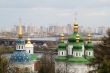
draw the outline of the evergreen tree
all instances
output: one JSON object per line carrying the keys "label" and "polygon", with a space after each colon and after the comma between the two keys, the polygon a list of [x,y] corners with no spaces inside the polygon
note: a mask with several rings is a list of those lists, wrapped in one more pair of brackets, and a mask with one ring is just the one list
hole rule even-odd
{"label": "evergreen tree", "polygon": [[0,73],[7,73],[8,64],[8,60],[4,57],[0,57]]}
{"label": "evergreen tree", "polygon": [[107,34],[106,36],[105,34],[105,36],[101,38],[101,42],[96,44],[94,47],[94,52],[95,58],[92,60],[90,65],[94,66],[96,68],[95,72],[100,73],[110,73],[110,29],[108,29]]}

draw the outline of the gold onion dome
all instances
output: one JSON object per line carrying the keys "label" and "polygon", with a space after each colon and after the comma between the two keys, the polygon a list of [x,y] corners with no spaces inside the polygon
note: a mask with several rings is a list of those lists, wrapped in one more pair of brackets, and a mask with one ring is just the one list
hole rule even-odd
{"label": "gold onion dome", "polygon": [[78,31],[78,22],[76,20],[74,23],[73,31],[77,33]]}
{"label": "gold onion dome", "polygon": [[60,41],[63,42],[64,42],[64,34],[62,32],[60,35]]}
{"label": "gold onion dome", "polygon": [[31,42],[31,38],[30,40],[28,37],[27,42],[25,46],[26,47],[34,47],[32,43]]}
{"label": "gold onion dome", "polygon": [[60,41],[58,45],[58,49],[61,50],[65,50],[66,48],[66,44],[64,42],[64,33],[61,33],[60,36]]}
{"label": "gold onion dome", "polygon": [[89,33],[87,37],[87,44],[85,46],[86,49],[91,49],[92,51],[93,47],[93,44],[91,38],[92,40],[92,37],[90,33]]}
{"label": "gold onion dome", "polygon": [[77,32],[76,38],[76,42],[79,42],[80,38],[80,36]]}
{"label": "gold onion dome", "polygon": [[76,42],[74,42],[74,47],[73,45],[74,50],[81,50],[82,49],[82,45],[80,41],[80,36],[77,32],[76,37]]}
{"label": "gold onion dome", "polygon": [[[75,20],[73,27],[73,34],[68,36],[68,42],[71,43],[77,42],[76,41],[76,35],[78,34],[79,36],[78,31],[79,26],[78,28],[78,22]],[[84,41],[81,35],[79,41],[79,42],[83,42]]]}
{"label": "gold onion dome", "polygon": [[88,42],[91,42],[92,37],[90,33],[89,33],[87,38]]}

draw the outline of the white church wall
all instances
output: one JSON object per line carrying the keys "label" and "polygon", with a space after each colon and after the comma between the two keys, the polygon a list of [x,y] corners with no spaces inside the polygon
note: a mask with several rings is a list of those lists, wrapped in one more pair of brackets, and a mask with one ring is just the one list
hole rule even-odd
{"label": "white church wall", "polygon": [[82,51],[73,51],[73,56],[76,57],[82,57]]}
{"label": "white church wall", "polygon": [[82,46],[82,55],[84,55],[85,48],[84,47],[84,43]]}
{"label": "white church wall", "polygon": [[24,50],[25,46],[23,45],[16,45],[16,50]]}
{"label": "white church wall", "polygon": [[55,62],[55,73],[66,73],[66,63],[64,62]]}
{"label": "white church wall", "polygon": [[25,49],[27,53],[33,54],[33,48],[27,47]]}
{"label": "white church wall", "polygon": [[67,68],[68,72],[69,73],[88,73],[89,69],[88,69],[87,65],[81,64],[68,64]]}
{"label": "white church wall", "polygon": [[59,50],[58,52],[58,56],[66,56],[66,50]]}
{"label": "white church wall", "polygon": [[68,55],[72,55],[72,51],[73,45],[68,45]]}
{"label": "white church wall", "polygon": [[93,56],[93,51],[91,50],[87,50],[86,53],[87,56]]}

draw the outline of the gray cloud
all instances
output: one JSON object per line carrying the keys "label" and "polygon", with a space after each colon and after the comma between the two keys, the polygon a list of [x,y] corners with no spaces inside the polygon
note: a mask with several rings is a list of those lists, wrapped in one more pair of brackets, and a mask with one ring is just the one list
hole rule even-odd
{"label": "gray cloud", "polygon": [[64,25],[69,23],[73,23],[74,16],[74,12],[76,12],[78,13],[77,17],[80,24],[81,25],[92,25],[90,26],[99,25],[110,24],[109,19],[110,19],[109,15],[110,17],[110,1],[108,0],[0,0],[0,21],[1,19],[0,25],[2,25],[4,24],[8,26],[10,25],[17,24],[18,22],[18,18],[21,17],[23,17],[22,18],[24,25],[32,23],[37,25],[42,24],[42,25],[47,24],[64,24]]}

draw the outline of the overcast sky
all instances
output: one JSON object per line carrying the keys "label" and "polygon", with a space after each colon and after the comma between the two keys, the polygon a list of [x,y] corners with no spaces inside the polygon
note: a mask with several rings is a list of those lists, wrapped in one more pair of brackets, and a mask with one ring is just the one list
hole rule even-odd
{"label": "overcast sky", "polygon": [[110,26],[110,0],[0,0],[0,23],[1,27],[3,26],[12,27],[12,25],[17,25],[18,23],[19,17],[23,18],[22,19],[22,23],[25,25],[46,25],[44,26],[52,24],[55,25],[61,25],[72,24],[74,22],[75,12],[77,12],[77,15],[76,15],[79,25],[84,26]]}

